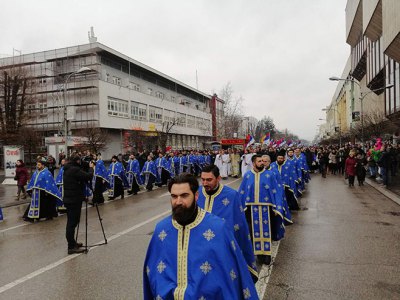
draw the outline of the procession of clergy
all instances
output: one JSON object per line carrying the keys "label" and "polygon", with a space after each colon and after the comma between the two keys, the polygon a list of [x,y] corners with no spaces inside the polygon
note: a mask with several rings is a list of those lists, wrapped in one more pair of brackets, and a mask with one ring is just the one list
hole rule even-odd
{"label": "procession of clergy", "polygon": [[[150,153],[144,163],[139,163],[137,156],[131,154],[126,162],[126,168],[117,156],[113,156],[108,171],[99,153],[93,156],[88,153],[86,157],[90,156],[90,160],[95,162],[93,181],[86,185],[86,196],[91,198],[92,204],[100,204],[104,202],[104,192],[108,190],[108,199],[112,200],[118,197],[124,198],[124,191],[127,190],[128,194],[137,194],[143,185],[150,192],[154,185],[160,187],[167,184],[168,180],[182,173],[190,173],[198,176],[206,166],[214,164],[219,170],[220,178],[226,179],[230,176],[237,178],[242,174],[243,179],[239,191],[240,204],[237,209],[245,211],[252,235],[253,247],[255,255],[264,255],[268,258],[263,258],[259,261],[268,263],[271,251],[270,244],[271,240],[280,240],[284,235],[284,226],[292,223],[290,210],[299,210],[298,202],[310,178],[308,165],[304,153],[298,148],[278,149],[276,156],[271,159],[269,155],[257,155],[257,149],[248,148],[241,155],[237,150],[201,151],[158,153],[158,157]],[[46,167],[46,161],[38,161],[38,166],[29,183],[27,189],[31,196],[31,203],[23,217],[28,221],[57,217],[57,207],[62,211],[63,178],[63,165],[55,180]],[[218,197],[209,201],[214,203],[221,202],[219,198],[224,199],[224,193],[218,193]],[[214,205],[208,205],[208,209],[211,213]],[[252,159],[255,155],[260,157],[256,160]],[[57,201],[50,201],[53,197]],[[65,163],[64,159],[61,164]]]}

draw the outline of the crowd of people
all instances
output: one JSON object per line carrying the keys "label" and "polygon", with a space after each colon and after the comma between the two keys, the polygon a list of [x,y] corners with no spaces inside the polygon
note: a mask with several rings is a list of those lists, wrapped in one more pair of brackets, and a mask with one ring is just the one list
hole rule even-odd
{"label": "crowd of people", "polygon": [[[110,200],[136,194],[142,189],[150,191],[156,186],[161,187],[166,185],[171,195],[172,214],[157,224],[148,249],[144,267],[143,282],[145,299],[180,297],[205,297],[219,294],[221,299],[258,299],[253,283],[257,281],[259,266],[271,264],[272,241],[278,241],[285,236],[285,227],[293,223],[292,212],[300,209],[299,202],[310,179],[310,173],[319,171],[323,177],[345,175],[348,179],[349,186],[354,186],[355,177],[362,186],[368,171],[371,178],[382,177],[382,184],[387,185],[387,176],[389,172],[394,176],[397,170],[398,147],[376,143],[365,148],[348,144],[341,147],[332,145],[324,146],[284,148],[248,148],[243,151],[232,149],[214,151],[206,150],[170,151],[165,153],[160,151],[121,154],[112,156],[108,168],[99,153],[73,153],[69,159],[60,159],[60,169],[56,177],[46,166],[48,160],[43,157],[38,158],[36,170],[29,182],[27,190],[32,200],[24,215],[24,220],[31,221],[43,218],[50,219],[57,216],[57,211],[67,210],[67,223],[66,234],[69,254],[82,252],[82,245],[73,238],[79,219],[82,202],[89,199],[94,206],[105,202],[105,193]],[[243,178],[237,191],[223,184],[228,177]],[[22,181],[18,186],[19,195],[26,196]]]}

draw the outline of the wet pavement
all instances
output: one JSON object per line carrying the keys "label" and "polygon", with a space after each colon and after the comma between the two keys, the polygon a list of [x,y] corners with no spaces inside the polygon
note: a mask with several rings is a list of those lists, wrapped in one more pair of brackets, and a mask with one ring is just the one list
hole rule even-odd
{"label": "wet pavement", "polygon": [[346,185],[342,177],[329,176],[325,180],[319,176],[314,176],[305,196],[301,201],[301,211],[293,213],[293,217],[295,224],[287,228],[286,238],[279,243],[279,251],[273,265],[272,275],[269,281],[264,299],[308,299],[400,299],[400,206],[369,185],[351,188]]}
{"label": "wet pavement", "polygon": [[[400,206],[370,186],[348,188],[341,177],[331,176],[324,180],[315,174],[301,202],[302,211],[293,213],[294,225],[288,227],[285,239],[278,243],[273,243],[274,262],[270,268],[263,267],[260,281],[256,284],[262,299],[400,299]],[[165,187],[150,192],[141,192],[137,195],[107,202],[99,208],[103,222],[108,244],[91,248],[88,254],[68,255],[65,234],[66,217],[62,216],[50,221],[43,221],[32,224],[24,222],[20,218],[27,204],[4,208],[5,220],[0,223],[0,299],[142,299],[142,270],[145,253],[156,222],[170,213],[169,195]],[[96,209],[90,206],[83,209],[79,240],[84,241],[84,214],[88,211],[88,243],[92,245],[104,241]],[[239,186],[240,180],[229,179],[228,184],[235,189]]]}

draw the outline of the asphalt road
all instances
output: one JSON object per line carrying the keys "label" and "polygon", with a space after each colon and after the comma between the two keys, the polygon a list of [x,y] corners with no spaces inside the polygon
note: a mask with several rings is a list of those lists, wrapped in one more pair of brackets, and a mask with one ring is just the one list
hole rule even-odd
{"label": "asphalt road", "polygon": [[293,214],[295,224],[287,228],[286,238],[280,242],[279,251],[275,261],[264,299],[305,299],[309,300],[316,299],[400,299],[400,206],[384,196],[368,185],[361,187],[348,188],[342,177],[330,176],[325,180],[319,176],[314,176],[305,196],[301,201],[302,210]]}
{"label": "asphalt road", "polygon": [[[272,245],[275,256],[273,266],[261,269],[261,278],[257,286],[262,299],[400,299],[400,207],[369,186],[349,189],[341,178],[331,176],[324,180],[318,176],[314,176],[301,202],[302,210],[293,214],[295,224],[288,227],[285,239]],[[68,255],[65,237],[65,215],[52,220],[32,224],[23,222],[20,218],[26,205],[22,205],[5,208],[6,220],[0,223],[0,299],[142,299],[142,270],[145,253],[156,222],[170,213],[169,198],[166,187],[120,200],[111,201],[99,207],[109,244],[92,248],[88,254]],[[89,245],[104,241],[96,210],[90,206],[88,210],[88,231]],[[228,183],[234,188],[238,187],[240,180],[230,179]],[[79,234],[81,242],[84,236],[84,216]],[[83,217],[87,210],[82,210]]]}

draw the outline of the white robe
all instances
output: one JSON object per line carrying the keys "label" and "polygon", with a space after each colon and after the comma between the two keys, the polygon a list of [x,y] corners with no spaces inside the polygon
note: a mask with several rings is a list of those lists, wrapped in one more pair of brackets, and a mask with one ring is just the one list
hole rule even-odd
{"label": "white robe", "polygon": [[254,154],[255,153],[248,153],[250,154],[245,154],[241,156],[242,162],[241,166],[242,178],[246,172],[252,169],[252,163],[251,159]]}
{"label": "white robe", "polygon": [[223,154],[222,157],[222,167],[220,169],[220,174],[222,178],[224,178],[228,177],[229,174],[228,165],[230,161],[230,159],[229,154]]}
{"label": "white robe", "polygon": [[217,154],[215,160],[214,165],[218,167],[221,173],[222,165],[223,165],[222,162],[222,156],[219,154]]}

